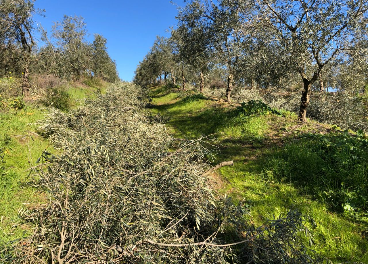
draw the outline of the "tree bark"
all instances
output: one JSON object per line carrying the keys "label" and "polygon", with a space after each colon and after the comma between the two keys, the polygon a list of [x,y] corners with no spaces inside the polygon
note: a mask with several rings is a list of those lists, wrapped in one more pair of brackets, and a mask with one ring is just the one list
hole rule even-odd
{"label": "tree bark", "polygon": [[253,78],[251,81],[251,90],[253,90],[257,88],[257,84],[255,80]]}
{"label": "tree bark", "polygon": [[176,86],[176,78],[173,70],[171,70],[171,76],[173,83],[174,86]]}
{"label": "tree bark", "polygon": [[203,93],[204,85],[204,76],[202,71],[200,74],[201,81],[200,84],[200,93]]}
{"label": "tree bark", "polygon": [[186,87],[186,80],[184,72],[184,70],[182,70],[182,90],[185,90],[186,89],[185,85]]}
{"label": "tree bark", "polygon": [[323,92],[324,92],[325,88],[324,87],[324,82],[322,78],[322,74],[320,73],[319,72],[318,78],[320,91]]}
{"label": "tree bark", "polygon": [[307,121],[306,116],[307,109],[309,105],[310,99],[311,90],[311,86],[312,82],[305,78],[303,78],[303,81],[304,89],[302,93],[300,109],[298,118],[300,122],[305,122]]}
{"label": "tree bark", "polygon": [[22,96],[28,96],[31,85],[30,86],[29,73],[29,67],[31,54],[32,50],[32,46],[34,45],[33,39],[30,33],[29,32],[30,37],[30,41],[28,43],[26,36],[26,31],[30,32],[26,26],[25,27],[24,25],[25,29],[24,31],[21,25],[17,28],[20,32],[20,39],[23,51],[22,58],[23,56],[23,66],[24,72],[22,78]]}
{"label": "tree bark", "polygon": [[22,77],[22,96],[27,97],[29,94],[30,89],[31,85],[30,86],[29,71],[29,59],[27,58],[25,58],[24,67],[24,71]]}
{"label": "tree bark", "polygon": [[229,102],[230,104],[231,100],[231,93],[233,89],[233,75],[231,74],[229,74],[228,79],[228,83],[226,92],[226,96],[227,102]]}

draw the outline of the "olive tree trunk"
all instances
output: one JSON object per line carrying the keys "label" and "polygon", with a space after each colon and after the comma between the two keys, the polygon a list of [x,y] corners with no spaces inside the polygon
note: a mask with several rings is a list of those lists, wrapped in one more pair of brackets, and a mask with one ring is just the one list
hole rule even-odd
{"label": "olive tree trunk", "polygon": [[184,70],[182,70],[182,90],[185,90],[186,89],[185,85],[186,87],[186,80],[184,72]]}
{"label": "olive tree trunk", "polygon": [[257,87],[257,83],[255,79],[252,79],[251,82],[251,90],[255,90]]}
{"label": "olive tree trunk", "polygon": [[300,109],[298,118],[300,122],[305,122],[307,121],[306,116],[307,109],[309,105],[310,101],[311,88],[312,82],[305,78],[303,78],[303,82],[304,88],[302,93]]}
{"label": "olive tree trunk", "polygon": [[227,102],[229,102],[230,104],[231,100],[231,93],[233,89],[233,75],[231,74],[229,74],[228,78],[228,82],[227,86],[226,95]]}
{"label": "olive tree trunk", "polygon": [[204,75],[202,71],[200,74],[200,80],[201,78],[200,83],[200,93],[203,93],[204,85]]}
{"label": "olive tree trunk", "polygon": [[322,74],[320,73],[318,77],[320,91],[323,92],[325,91],[324,82],[322,78]]}
{"label": "olive tree trunk", "polygon": [[173,83],[174,86],[176,86],[176,78],[175,74],[173,70],[171,70],[171,76]]}
{"label": "olive tree trunk", "polygon": [[24,57],[23,63],[24,63],[23,67],[22,84],[22,96],[26,96],[25,97],[29,96],[29,92],[31,87],[29,76],[29,58],[27,53]]}

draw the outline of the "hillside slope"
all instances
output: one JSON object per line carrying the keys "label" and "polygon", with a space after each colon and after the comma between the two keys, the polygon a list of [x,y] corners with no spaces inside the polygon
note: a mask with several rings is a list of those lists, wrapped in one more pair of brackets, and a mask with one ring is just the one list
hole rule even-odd
{"label": "hillside slope", "polygon": [[223,167],[216,171],[209,177],[212,185],[220,195],[227,195],[246,205],[249,210],[249,221],[258,226],[265,224],[270,220],[286,215],[291,210],[297,210],[303,214],[306,227],[305,245],[333,263],[368,263],[368,243],[366,235],[368,230],[367,205],[368,159],[366,155],[368,148],[367,136],[341,130],[335,126],[323,124],[310,120],[304,124],[298,123],[296,115],[286,111],[272,109],[260,101],[252,101],[239,105],[232,105],[197,94],[191,90],[186,92],[160,87],[151,89],[152,104],[150,108],[157,117],[170,127],[172,135],[179,138],[202,139],[205,145],[212,150],[212,155],[208,157],[213,165],[226,161],[234,161],[234,166]]}

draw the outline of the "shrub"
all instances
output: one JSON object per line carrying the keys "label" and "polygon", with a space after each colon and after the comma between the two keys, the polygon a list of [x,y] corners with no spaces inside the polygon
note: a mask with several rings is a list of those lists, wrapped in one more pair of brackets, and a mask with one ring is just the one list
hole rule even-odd
{"label": "shrub", "polygon": [[5,99],[1,100],[1,96],[0,98],[0,107],[6,109],[13,108],[11,109],[19,110],[23,109],[26,106],[24,101],[22,97],[20,97]]}
{"label": "shrub", "polygon": [[356,95],[350,95],[347,93],[331,93],[333,94],[324,93],[322,94],[320,93],[313,96],[307,114],[312,118],[319,121],[332,124],[337,125],[344,129],[361,130],[368,131],[368,108],[367,101],[368,100]]}
{"label": "shrub", "polygon": [[202,94],[194,94],[190,95],[183,95],[184,97],[181,101],[181,103],[189,103],[200,100],[206,100],[207,98]]}
{"label": "shrub", "polygon": [[50,106],[63,111],[67,111],[71,107],[72,101],[70,96],[64,87],[53,87],[48,89],[47,90],[46,96],[43,102],[45,106]]}
{"label": "shrub", "polygon": [[3,99],[7,99],[17,97],[22,96],[21,81],[20,79],[16,78],[9,77],[7,78],[0,78],[0,94],[2,95]]}
{"label": "shrub", "polygon": [[53,75],[33,75],[31,79],[32,87],[33,85],[35,92],[44,91],[51,88],[59,87],[62,85],[63,81],[59,78]]}
{"label": "shrub", "polygon": [[[368,101],[364,96],[358,95],[352,95],[346,92],[336,93],[327,93],[315,92],[311,94],[310,104],[307,110],[307,116],[320,122],[328,123],[340,126],[344,129],[361,130],[367,131],[368,127]],[[279,92],[273,89],[261,90],[246,90],[242,89],[233,95],[236,102],[246,102],[254,100],[259,100],[264,102],[274,109],[283,109],[291,112],[298,113],[300,106],[300,94],[296,92]]]}
{"label": "shrub", "polygon": [[247,102],[253,100],[262,100],[262,96],[259,91],[258,89],[253,89],[253,90],[241,88],[242,89],[238,89],[234,90],[233,95],[232,95],[235,102],[241,103],[243,102]]}
{"label": "shrub", "polygon": [[226,83],[224,81],[220,80],[214,80],[210,83],[209,87],[210,85],[210,89],[223,89],[227,87]]}
{"label": "shrub", "polygon": [[23,109],[25,106],[25,102],[24,104],[23,98],[19,97],[17,98],[16,98],[9,100],[8,101],[9,106],[14,109],[19,110]]}
{"label": "shrub", "polygon": [[262,115],[270,113],[272,113],[280,115],[280,113],[274,109],[273,109],[265,103],[260,100],[251,100],[246,103],[242,103],[240,107],[238,107],[238,111],[246,115]]}

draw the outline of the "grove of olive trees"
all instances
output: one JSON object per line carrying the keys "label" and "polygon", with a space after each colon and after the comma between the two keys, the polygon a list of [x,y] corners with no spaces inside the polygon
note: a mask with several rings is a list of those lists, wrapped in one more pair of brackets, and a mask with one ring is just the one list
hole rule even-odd
{"label": "grove of olive trees", "polygon": [[[204,75],[215,69],[221,68],[228,74],[222,81],[227,83],[226,100],[230,101],[234,83],[240,90],[247,87],[265,90],[272,88],[279,90],[295,90],[295,87],[300,87],[301,97],[299,111],[299,120],[305,123],[312,90],[326,92],[326,90],[342,92],[347,94],[364,93],[367,85],[367,40],[368,0],[352,1],[327,1],[305,0],[292,1],[244,0],[240,1],[226,0],[217,1],[193,0],[179,10],[177,27],[172,30],[172,36],[166,41],[174,47],[171,55],[164,58],[180,69],[191,68],[192,76],[186,76],[187,79],[193,79],[195,83],[200,83],[200,91],[203,91]],[[156,57],[157,51],[153,49],[138,68],[136,74],[136,83],[151,83],[161,76],[162,72],[150,72],[147,67],[152,59],[156,58],[155,64],[159,65],[163,62]]]}
{"label": "grove of olive trees", "polygon": [[44,44],[39,47],[36,45],[35,38],[37,27],[33,17],[35,13],[42,12],[35,9],[34,4],[35,0],[5,0],[0,2],[0,77],[6,77],[10,72],[16,78],[22,78],[22,93],[25,94],[30,90],[30,76],[36,74],[50,74],[60,78],[71,79],[79,79],[82,77],[91,77],[95,76],[103,79],[107,81],[113,82],[119,79],[117,73],[115,62],[108,56],[106,45],[106,39],[100,35],[95,35],[94,43],[90,43],[86,40],[87,30],[83,18],[77,17],[64,16],[64,19],[60,22],[55,23],[50,39],[45,31],[42,32],[42,39]]}

